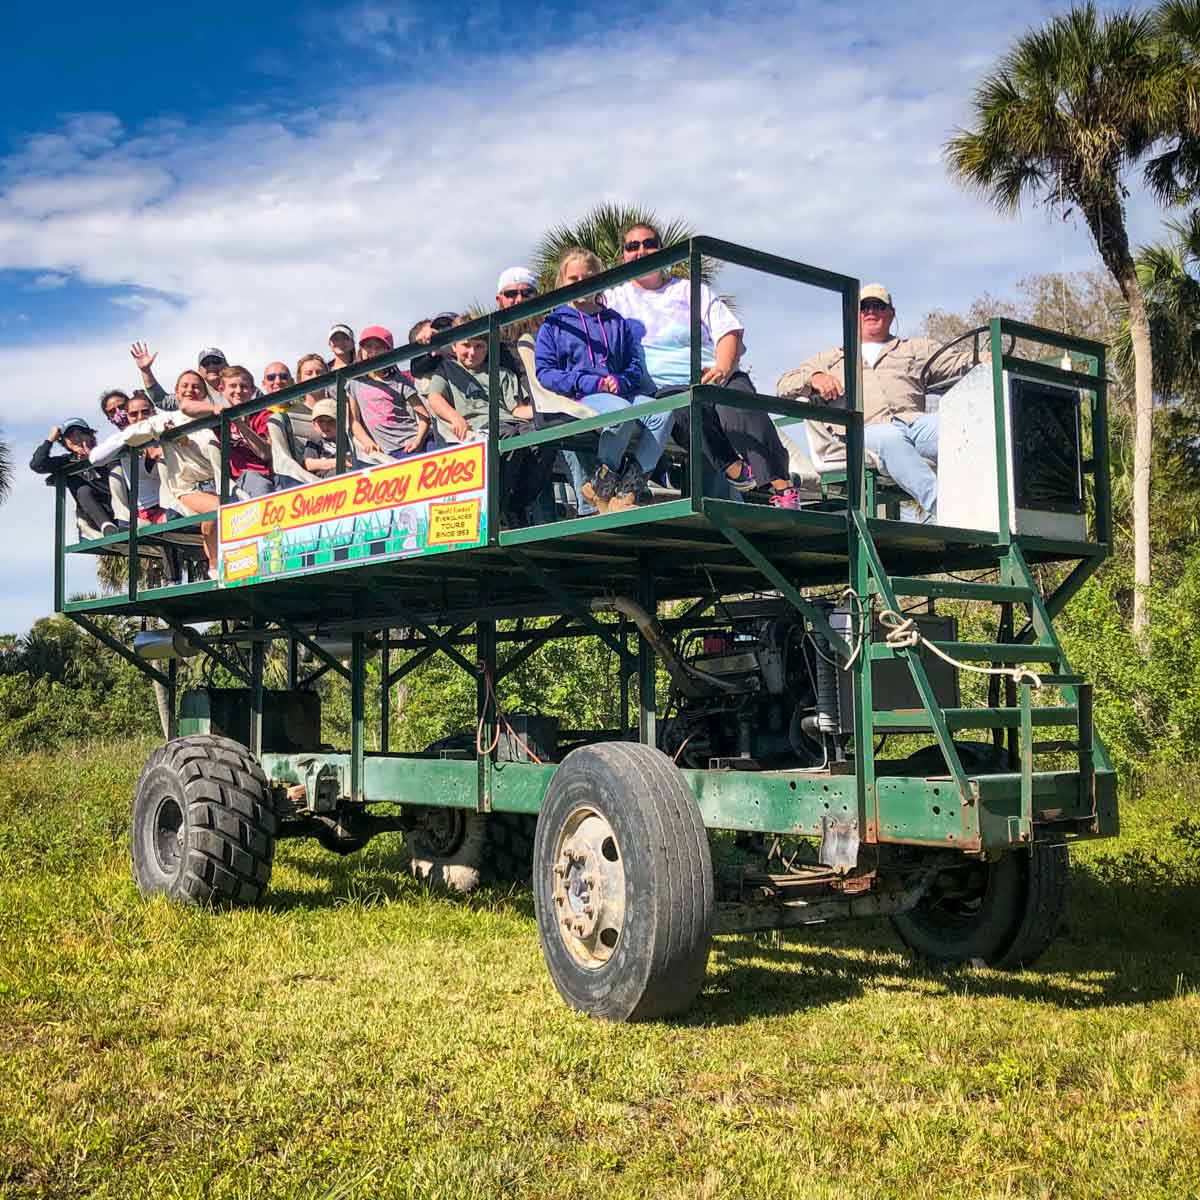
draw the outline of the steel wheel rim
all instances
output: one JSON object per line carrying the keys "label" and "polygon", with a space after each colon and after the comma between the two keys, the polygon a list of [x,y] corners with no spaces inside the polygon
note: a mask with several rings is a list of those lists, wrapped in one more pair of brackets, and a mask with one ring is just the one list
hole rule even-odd
{"label": "steel wheel rim", "polygon": [[595,809],[584,806],[572,811],[562,825],[556,840],[553,864],[554,919],[566,949],[577,964],[588,970],[599,970],[609,961],[619,946],[626,915],[626,882],[621,849],[615,833],[606,817]]}
{"label": "steel wheel rim", "polygon": [[182,808],[173,796],[164,796],[158,801],[153,822],[153,847],[156,860],[161,870],[172,875],[178,868],[182,860],[184,845],[184,821]]}
{"label": "steel wheel rim", "polygon": [[422,813],[420,822],[416,831],[419,835],[422,843],[422,851],[434,857],[450,857],[459,849],[463,841],[466,824],[464,815],[460,810],[448,808],[434,808]]}

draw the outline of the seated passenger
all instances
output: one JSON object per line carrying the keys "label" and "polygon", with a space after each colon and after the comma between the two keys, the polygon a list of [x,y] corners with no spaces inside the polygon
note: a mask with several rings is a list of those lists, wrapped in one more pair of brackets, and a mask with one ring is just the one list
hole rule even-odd
{"label": "seated passenger", "polygon": [[[660,269],[606,291],[605,301],[628,320],[638,332],[648,376],[642,387],[648,395],[670,395],[691,385],[690,318],[690,281]],[[722,405],[702,407],[705,455],[738,492],[770,485],[771,503],[779,507],[796,508],[799,497],[790,480],[789,457],[769,414]],[[701,287],[701,383],[754,393],[755,388],[748,374],[740,368],[744,330],[725,302],[704,283]],[[662,247],[661,235],[652,225],[636,224],[622,234],[622,261],[628,264],[657,251]],[[690,415],[686,409],[674,413],[685,446],[689,435]]]}
{"label": "seated passenger", "polygon": [[98,466],[117,461],[125,477],[130,497],[135,496],[139,522],[143,524],[161,524],[178,516],[176,512],[160,503],[159,463],[162,459],[162,449],[152,442],[138,455],[136,487],[130,477],[128,456],[120,453],[129,445],[123,435],[124,430],[153,416],[156,411],[146,392],[140,390],[133,393],[125,409],[127,420],[119,430],[94,446],[89,455],[90,462]]}
{"label": "seated passenger", "polygon": [[[537,381],[546,389],[580,401],[598,412],[617,412],[630,405],[639,393],[643,376],[635,333],[622,316],[592,295],[558,307],[546,317],[535,341],[535,360]],[[655,469],[670,432],[672,415],[659,413],[639,420],[644,430],[632,461],[623,470],[621,462],[634,430],[632,421],[602,430],[597,453],[598,465],[581,489],[583,498],[603,513],[631,508],[640,502],[648,474]],[[603,267],[592,252],[578,248],[566,252],[557,271],[556,287],[567,286],[595,276]]]}
{"label": "seated passenger", "polygon": [[[594,410],[572,399],[546,390],[537,381],[535,359],[536,336],[543,322],[541,315],[513,324],[505,325],[501,331],[502,342],[514,355],[533,403],[535,424],[544,424],[546,417],[564,421],[568,416],[585,417],[595,415]],[[520,266],[506,269],[498,278],[496,290],[496,305],[498,310],[504,310],[525,302],[538,294],[536,277],[528,267]],[[597,510],[582,498],[583,482],[596,470],[595,456],[590,452],[559,448],[563,466],[570,477],[576,500],[576,516],[594,515]],[[553,501],[552,487],[547,487],[547,513]]]}
{"label": "seated passenger", "polygon": [[[866,285],[860,291],[860,328],[865,448],[876,456],[884,471],[921,507],[924,522],[936,520],[937,489],[938,415],[926,412],[926,399],[919,380],[925,365],[941,346],[933,340],[898,338],[891,333],[895,313],[890,292],[879,283]],[[777,394],[785,398],[815,399],[826,404],[840,405],[845,389],[844,348],[836,347],[821,352],[779,378]],[[808,422],[813,454],[825,464],[845,462],[844,429],[824,422]],[[973,365],[972,349],[966,347],[940,357],[930,383],[952,378]]]}
{"label": "seated passenger", "polygon": [[108,422],[118,429],[123,429],[128,423],[128,416],[127,409],[130,397],[127,393],[118,389],[112,389],[101,393],[100,404],[103,413]]}
{"label": "seated passenger", "polygon": [[[356,349],[353,330],[348,324],[341,323],[333,325],[327,338],[331,357],[325,369],[333,371],[352,365],[356,360]],[[380,455],[382,450],[366,427],[359,404],[351,395],[349,401],[349,414],[350,436],[366,455]]]}
{"label": "seated passenger", "polygon": [[[425,450],[431,426],[430,417],[410,378],[394,365],[350,381],[347,385],[347,395],[357,406],[373,445],[391,458],[402,459]],[[366,361],[394,349],[392,333],[382,326],[372,326],[362,331],[359,346],[359,360]]]}
{"label": "seated passenger", "polygon": [[337,402],[324,397],[312,407],[312,422],[314,435],[305,441],[303,447],[303,465],[306,470],[321,478],[327,478],[336,474],[337,462]]}
{"label": "seated passenger", "polygon": [[281,391],[293,385],[294,381],[287,365],[281,362],[275,361],[266,365],[260,387],[262,394],[269,394]]}
{"label": "seated passenger", "polygon": [[[270,410],[262,410],[246,418],[232,422],[229,462],[229,477],[246,496],[255,498],[267,495],[274,489],[270,455],[268,422],[270,417]],[[236,366],[224,366],[220,372],[222,407],[235,407],[252,399],[256,393],[253,378],[247,367]]]}
{"label": "seated passenger", "polygon": [[[212,430],[203,429],[163,442],[158,466],[160,503],[169,499],[171,505],[187,515],[215,511],[219,504],[217,478],[220,462],[219,438]],[[179,411],[158,411],[135,424],[131,423],[119,436],[125,446],[139,446],[154,442],[163,431],[190,423],[186,410],[189,404],[205,402],[206,382],[200,372],[188,370],[182,373],[176,383],[174,393],[180,403]],[[200,527],[211,578],[216,578],[217,552],[217,530],[215,522],[206,522]]]}
{"label": "seated passenger", "polygon": [[[30,467],[35,473],[54,476],[80,464],[88,464],[89,454],[96,444],[96,433],[84,418],[74,417],[51,429],[31,458]],[[102,537],[119,531],[113,511],[111,489],[108,479],[108,467],[89,466],[81,472],[66,476],[66,486],[75,501],[78,517]],[[61,445],[67,453],[51,454],[55,445]]]}
{"label": "seated passenger", "polygon": [[[445,355],[431,380],[426,401],[437,420],[442,438],[448,445],[487,436],[490,418],[488,344],[487,337],[466,339],[453,343],[453,357]],[[504,454],[501,476],[503,484],[501,523],[507,528],[520,528],[529,524],[529,508],[548,481],[556,450],[552,445],[515,450]],[[516,361],[505,354],[498,369],[500,438],[509,437],[532,431],[533,408]],[[466,325],[472,318],[460,315],[453,324]]]}

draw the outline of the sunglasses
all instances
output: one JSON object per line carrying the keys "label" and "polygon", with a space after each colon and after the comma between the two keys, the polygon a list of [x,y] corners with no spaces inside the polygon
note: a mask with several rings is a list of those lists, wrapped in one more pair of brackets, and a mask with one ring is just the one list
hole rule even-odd
{"label": "sunglasses", "polygon": [[660,248],[662,243],[660,237],[653,237],[642,240],[629,240],[624,243],[624,251],[630,253],[635,252],[643,248],[647,250],[655,250]]}
{"label": "sunglasses", "polygon": [[519,298],[527,298],[532,297],[535,293],[535,289],[531,287],[526,287],[522,288],[508,289],[503,290],[501,294],[506,298],[512,300]]}
{"label": "sunglasses", "polygon": [[264,380],[268,382],[281,381],[290,381],[291,378],[290,373],[266,373],[264,376]]}
{"label": "sunglasses", "polygon": [[890,306],[881,301],[872,299],[861,302],[860,307],[860,311],[865,312],[887,312]]}

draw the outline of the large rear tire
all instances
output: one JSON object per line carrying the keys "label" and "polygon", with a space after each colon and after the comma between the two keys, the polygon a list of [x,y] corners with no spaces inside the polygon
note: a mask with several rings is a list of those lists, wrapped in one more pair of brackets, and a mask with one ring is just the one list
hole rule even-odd
{"label": "large rear tire", "polygon": [[432,807],[418,810],[418,825],[404,834],[413,876],[430,886],[467,894],[483,886],[507,886],[513,884],[529,884],[532,871],[534,817],[516,813],[480,813],[462,809]]}
{"label": "large rear tire", "polygon": [[1066,903],[1069,873],[1068,851],[1065,845],[1036,844],[1029,850],[1013,850],[991,863],[970,864],[943,873],[923,900],[912,910],[891,920],[904,943],[919,956],[942,962],[981,961],[992,967],[1011,969],[1030,964],[1046,950],[1055,937]]}
{"label": "large rear tire", "polygon": [[151,752],[136,788],[131,826],[131,855],[135,882],[144,896],[162,894],[191,904],[248,905],[259,901],[271,877],[277,822],[264,772],[248,749],[239,743],[216,735],[194,735],[173,740]]}
{"label": "large rear tire", "polygon": [[669,757],[656,749],[639,744],[609,743],[581,747],[568,755],[553,776],[538,817],[534,854],[534,899],[543,954],[555,986],[568,1004],[595,1017],[617,1021],[650,1020],[686,1010],[701,989],[710,949],[713,907],[713,876],[707,834],[692,792]]}

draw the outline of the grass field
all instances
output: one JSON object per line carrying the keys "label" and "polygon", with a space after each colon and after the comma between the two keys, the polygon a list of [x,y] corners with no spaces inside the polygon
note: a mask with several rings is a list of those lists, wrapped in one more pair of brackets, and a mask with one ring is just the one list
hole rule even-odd
{"label": "grass field", "polygon": [[214,914],[139,900],[130,879],[124,844],[129,796],[146,747],[131,745],[9,762],[0,790],[0,1197],[566,1197],[1039,1196],[1200,1196],[1200,784],[1179,772],[1125,805],[1126,834],[1075,854],[1072,907],[1062,936],[1036,969],[1020,973],[918,968],[882,922],[827,926],[801,936],[720,939],[702,998],[684,1021],[648,1026],[603,1026],[565,1008],[542,967],[529,892],[454,900],[428,896],[406,877],[398,839],[387,837],[345,860],[308,845],[282,844],[268,901],[258,910]]}

